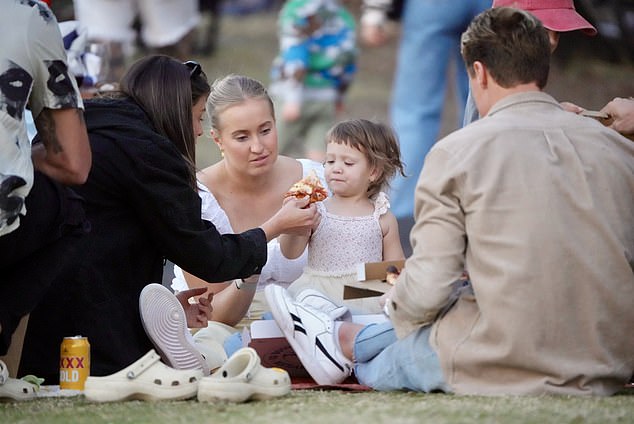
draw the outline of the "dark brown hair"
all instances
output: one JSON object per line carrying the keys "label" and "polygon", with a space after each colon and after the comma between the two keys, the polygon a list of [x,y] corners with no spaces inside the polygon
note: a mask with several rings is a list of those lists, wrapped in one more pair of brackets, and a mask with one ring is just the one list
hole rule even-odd
{"label": "dark brown hair", "polygon": [[190,170],[190,184],[196,189],[195,146],[195,137],[192,118],[192,107],[201,97],[209,95],[210,87],[206,76],[203,71],[190,75],[190,69],[183,63],[168,56],[160,55],[150,55],[135,62],[121,79],[120,90],[143,108],[151,121],[156,131],[174,143],[186,161]]}
{"label": "dark brown hair", "polygon": [[541,90],[547,84],[550,63],[551,49],[547,31],[538,19],[526,11],[507,7],[500,7],[487,10],[475,17],[461,38],[461,51],[468,73],[473,76],[473,62],[478,61],[484,64],[497,84],[505,88],[510,88],[522,84],[535,82]]}
{"label": "dark brown hair", "polygon": [[398,172],[405,177],[401,160],[398,140],[394,131],[387,125],[363,119],[353,119],[340,122],[331,128],[326,135],[326,142],[347,145],[360,151],[365,155],[371,167],[376,168],[379,172],[378,178],[369,185],[367,194],[370,199],[376,196],[379,192],[388,188],[390,179]]}

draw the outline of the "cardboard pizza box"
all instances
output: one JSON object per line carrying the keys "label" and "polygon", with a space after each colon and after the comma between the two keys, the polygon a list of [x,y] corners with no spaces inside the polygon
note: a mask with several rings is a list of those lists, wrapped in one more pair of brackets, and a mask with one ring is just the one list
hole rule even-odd
{"label": "cardboard pizza box", "polygon": [[405,260],[397,260],[395,261],[388,261],[364,263],[358,264],[357,269],[357,276],[358,282],[352,282],[344,286],[344,299],[350,299],[380,296],[389,290],[392,286],[385,281],[387,274],[387,268],[392,265],[401,271],[404,266]]}

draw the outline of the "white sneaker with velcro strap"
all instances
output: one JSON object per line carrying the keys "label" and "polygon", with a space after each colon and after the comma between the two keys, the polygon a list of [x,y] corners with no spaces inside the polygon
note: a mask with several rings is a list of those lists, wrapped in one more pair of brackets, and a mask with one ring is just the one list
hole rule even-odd
{"label": "white sneaker with velcro strap", "polygon": [[295,298],[295,302],[312,307],[325,313],[334,320],[347,321],[351,321],[352,317],[348,307],[338,304],[329,298],[323,293],[315,289],[307,288],[298,293]]}
{"label": "white sneaker with velcro strap", "polygon": [[294,301],[283,287],[276,285],[268,285],[265,289],[265,296],[275,320],[304,367],[315,381],[321,385],[339,384],[352,374],[353,366],[352,361],[346,358],[338,347],[337,336],[334,332],[335,322],[331,316],[306,304]]}

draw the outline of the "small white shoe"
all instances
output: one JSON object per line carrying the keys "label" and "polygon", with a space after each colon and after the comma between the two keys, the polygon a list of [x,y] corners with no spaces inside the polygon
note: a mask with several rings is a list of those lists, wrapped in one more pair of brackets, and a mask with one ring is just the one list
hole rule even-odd
{"label": "small white shoe", "polygon": [[289,393],[291,389],[290,377],[285,370],[278,368],[266,368],[262,366],[258,354],[254,349],[247,347],[235,352],[223,365],[210,376],[205,377],[200,381],[198,391],[198,400],[202,402],[209,401],[219,401],[242,402],[249,400],[260,400],[283,396]]}
{"label": "small white shoe", "polygon": [[174,294],[163,285],[154,283],[144,287],[139,298],[139,309],[143,326],[148,336],[166,364],[175,369],[202,369],[205,376],[209,374],[209,366],[197,348],[188,328],[184,309]]}
{"label": "small white shoe", "polygon": [[296,302],[291,298],[283,287],[276,285],[268,285],[265,289],[266,300],[271,308],[272,315],[304,367],[315,381],[321,385],[338,384],[351,375],[354,363],[345,357],[338,347],[334,332],[334,321],[331,316],[308,305]]}
{"label": "small white shoe", "polygon": [[336,303],[325,295],[325,294],[315,289],[308,288],[301,291],[295,298],[295,302],[306,305],[323,312],[330,316],[334,320],[351,321],[352,317],[348,307]]}
{"label": "small white shoe", "polygon": [[150,401],[165,400],[179,400],[192,398],[196,396],[199,382],[203,376],[202,370],[176,370],[160,362],[160,356],[152,350],[131,365],[118,372],[108,376],[98,377],[89,376],[85,383],[84,394],[87,399],[94,402],[110,402],[128,400],[146,400]]}
{"label": "small white shoe", "polygon": [[33,384],[23,380],[9,377],[8,369],[5,363],[0,359],[0,401],[21,401],[32,400],[37,397],[37,386]]}

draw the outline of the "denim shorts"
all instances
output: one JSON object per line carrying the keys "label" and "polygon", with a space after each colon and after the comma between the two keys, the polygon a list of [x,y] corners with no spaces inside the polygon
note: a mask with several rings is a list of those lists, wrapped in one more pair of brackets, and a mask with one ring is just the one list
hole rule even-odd
{"label": "denim shorts", "polygon": [[390,321],[378,324],[371,324],[363,328],[356,337],[354,345],[355,375],[360,383],[381,391],[408,390],[422,392],[442,391],[451,392],[443,376],[438,356],[429,343],[429,337],[431,330],[431,326],[423,327],[413,332],[404,339],[397,339],[392,325]]}

